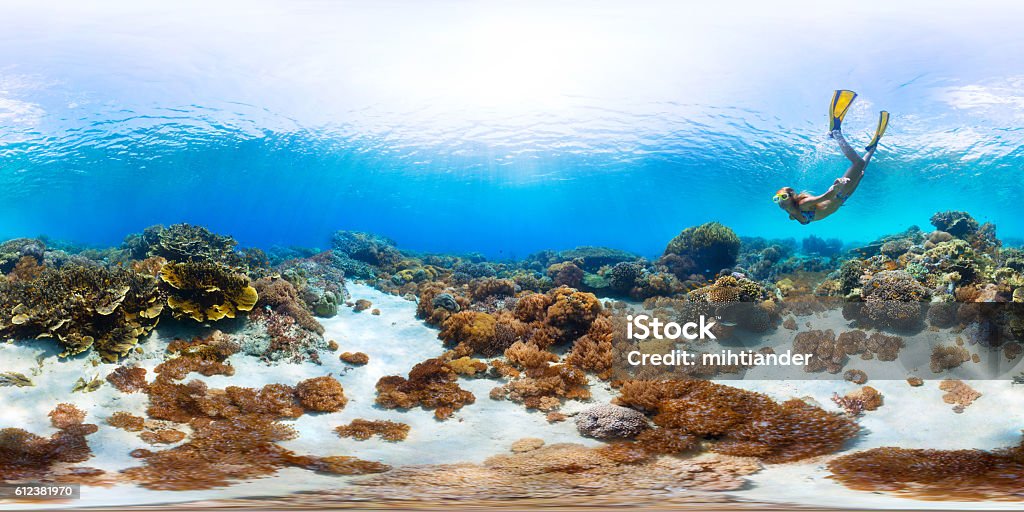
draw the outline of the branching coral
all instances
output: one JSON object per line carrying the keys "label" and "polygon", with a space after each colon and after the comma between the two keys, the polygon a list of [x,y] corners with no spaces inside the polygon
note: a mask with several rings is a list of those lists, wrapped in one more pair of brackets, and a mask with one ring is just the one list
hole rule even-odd
{"label": "branching coral", "polygon": [[64,355],[72,355],[94,347],[106,361],[113,361],[127,354],[137,343],[139,338],[147,335],[156,324],[162,309],[155,280],[125,269],[111,269],[70,265],[59,269],[45,268],[32,280],[8,280],[0,282],[0,336],[25,339],[50,337],[57,338],[65,348]]}
{"label": "branching coral", "polygon": [[167,286],[167,304],[177,318],[191,318],[197,322],[214,321],[224,318],[235,318],[238,311],[249,311],[256,305],[259,296],[255,288],[250,285],[248,277],[242,274],[238,274],[219,264],[204,262],[187,262],[185,263],[169,263],[161,269],[160,278]]}
{"label": "branching coral", "polygon": [[376,384],[377,395],[376,402],[379,406],[388,409],[400,408],[407,409],[418,406],[428,409],[434,409],[436,419],[446,419],[463,406],[475,402],[475,395],[459,387],[456,381],[458,376],[443,359],[437,358],[424,361],[414,366],[409,373],[407,379],[397,375],[382,377]]}
{"label": "branching coral", "polygon": [[[762,394],[700,380],[680,381],[628,381],[623,384],[615,403],[641,410],[652,416],[654,424],[667,432],[659,432],[659,438],[672,436],[685,441],[692,437],[709,440],[712,451],[730,455],[758,457],[770,463],[789,462],[837,451],[858,433],[858,425],[848,418],[830,413],[799,400],[777,403]],[[681,442],[680,446],[692,447],[693,442]]]}
{"label": "branching coral", "polygon": [[961,413],[977,399],[983,395],[974,389],[963,381],[962,380],[943,380],[939,386],[940,390],[947,392],[942,397],[945,403],[954,405],[953,410],[957,413]]}
{"label": "branching coral", "polygon": [[396,442],[405,440],[409,433],[410,429],[409,425],[402,423],[385,420],[375,420],[355,419],[350,424],[337,427],[335,431],[339,437],[350,437],[359,440],[365,440],[369,439],[375,435],[387,441]]}

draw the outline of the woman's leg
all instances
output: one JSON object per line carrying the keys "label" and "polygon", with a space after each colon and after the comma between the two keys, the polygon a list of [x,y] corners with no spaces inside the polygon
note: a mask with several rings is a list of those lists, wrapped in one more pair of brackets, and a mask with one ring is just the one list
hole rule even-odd
{"label": "woman's leg", "polygon": [[854,167],[861,165],[866,165],[866,161],[860,157],[858,153],[852,148],[839,129],[832,132],[832,136],[838,143],[845,156],[850,160]]}

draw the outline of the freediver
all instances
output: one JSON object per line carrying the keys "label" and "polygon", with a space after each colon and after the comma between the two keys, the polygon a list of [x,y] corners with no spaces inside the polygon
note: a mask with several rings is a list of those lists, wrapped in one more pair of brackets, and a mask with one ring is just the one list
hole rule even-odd
{"label": "freediver", "polygon": [[873,138],[865,148],[867,152],[861,157],[848,143],[841,131],[841,123],[857,94],[849,90],[836,90],[833,96],[830,107],[830,119],[829,136],[836,140],[845,156],[850,160],[851,164],[842,177],[836,179],[826,193],[816,196],[806,192],[796,193],[792,187],[784,187],[778,190],[774,196],[773,201],[789,214],[789,218],[805,225],[825,218],[836,212],[855,191],[864,175],[864,171],[874,154],[878,144],[888,125],[889,115],[888,111],[881,111],[877,128]]}

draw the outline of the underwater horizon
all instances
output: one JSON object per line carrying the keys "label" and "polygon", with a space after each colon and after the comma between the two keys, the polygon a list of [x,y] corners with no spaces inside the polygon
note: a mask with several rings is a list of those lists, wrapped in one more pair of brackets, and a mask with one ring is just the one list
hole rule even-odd
{"label": "underwater horizon", "polygon": [[[381,2],[263,2],[159,5],[4,2],[0,15],[0,239],[42,236],[101,246],[113,245],[153,224],[191,223],[234,236],[243,247],[328,246],[334,230],[367,231],[390,237],[403,249],[428,252],[479,252],[491,258],[518,259],[540,250],[597,244],[655,256],[682,228],[719,220],[743,236],[838,238],[851,245],[928,222],[935,211],[962,210],[997,226],[1001,240],[1024,239],[1018,198],[1024,195],[1024,92],[1023,36],[1016,28],[1024,6],[1010,2],[946,5],[870,2],[838,6],[792,2],[768,5],[581,2],[507,4],[503,3],[385,1]],[[846,160],[826,134],[828,95],[842,87],[860,93],[843,126],[854,147],[864,147],[881,108],[893,113],[888,131],[856,195],[830,219],[805,227],[789,220],[770,200],[780,186],[821,193],[846,169]]]}

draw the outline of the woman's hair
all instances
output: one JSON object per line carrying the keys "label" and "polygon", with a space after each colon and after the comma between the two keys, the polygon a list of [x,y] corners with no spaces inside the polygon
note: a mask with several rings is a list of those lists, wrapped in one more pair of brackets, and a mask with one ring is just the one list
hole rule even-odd
{"label": "woman's hair", "polygon": [[777,194],[785,193],[789,195],[790,200],[794,201],[794,204],[797,205],[805,199],[812,196],[807,192],[805,191],[798,193],[791,187],[783,187],[777,191]]}

